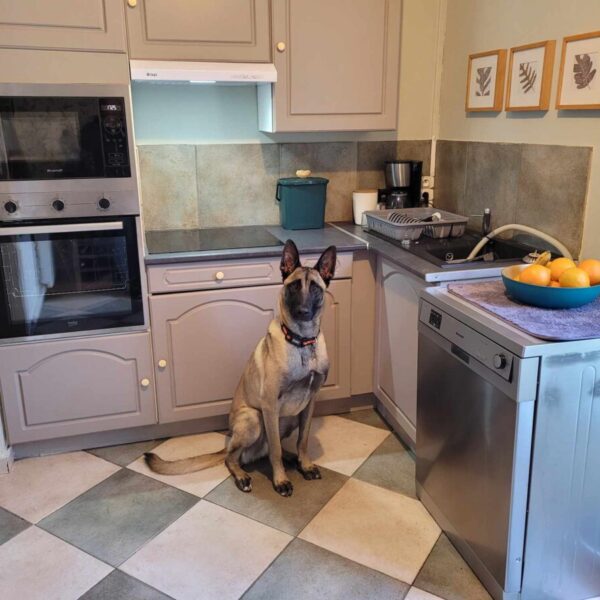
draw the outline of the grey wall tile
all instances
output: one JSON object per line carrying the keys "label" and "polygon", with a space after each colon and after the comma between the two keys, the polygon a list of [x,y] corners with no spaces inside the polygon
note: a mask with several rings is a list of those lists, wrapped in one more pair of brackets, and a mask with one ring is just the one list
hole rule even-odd
{"label": "grey wall tile", "polygon": [[144,223],[145,230],[195,228],[198,224],[198,216],[196,184],[195,149],[190,145],[153,145],[139,147],[140,174]]}
{"label": "grey wall tile", "polygon": [[458,211],[464,204],[466,177],[466,167],[468,142],[441,140],[437,142],[436,153],[435,197],[434,202],[437,207],[451,211]]}
{"label": "grey wall tile", "polygon": [[[481,214],[486,206],[492,209],[492,228],[515,222],[517,201],[517,191],[522,145],[516,144],[470,142],[467,147],[466,160],[466,168],[465,191],[462,201],[458,199],[458,208],[461,213],[467,216]],[[471,219],[469,225],[475,228],[481,227],[481,218],[476,217]]]}
{"label": "grey wall tile", "polygon": [[517,222],[537,228],[555,237],[566,245],[575,256],[579,254],[582,237],[586,197],[592,149],[588,147],[578,147],[543,145],[523,145],[521,164],[518,186],[518,201],[516,213]]}
{"label": "grey wall tile", "polygon": [[357,187],[356,167],[357,163],[357,142],[324,142],[322,143],[297,143],[281,144],[280,165],[280,173],[282,177],[294,176],[297,169],[310,169],[313,175],[325,177],[329,180],[327,191],[326,221],[343,221],[352,219],[352,193]]}
{"label": "grey wall tile", "polygon": [[423,160],[423,174],[429,174],[430,168],[431,140],[400,140],[398,141],[383,141],[359,142],[357,154],[357,171],[358,179],[357,183],[360,188],[381,188],[385,187],[384,168],[384,162],[390,160]]}
{"label": "grey wall tile", "polygon": [[196,146],[197,184],[199,227],[203,228],[260,224],[279,224],[279,213],[275,197],[276,185],[279,174],[279,146],[275,144],[224,144]]}

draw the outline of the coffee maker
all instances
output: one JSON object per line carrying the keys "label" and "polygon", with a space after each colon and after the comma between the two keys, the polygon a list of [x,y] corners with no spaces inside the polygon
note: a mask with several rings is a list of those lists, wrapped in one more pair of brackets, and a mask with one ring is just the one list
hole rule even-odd
{"label": "coffee maker", "polygon": [[385,204],[386,208],[390,209],[395,208],[405,208],[418,206],[421,200],[422,161],[404,160],[385,161],[385,176],[386,188],[379,190],[379,194],[378,201]]}

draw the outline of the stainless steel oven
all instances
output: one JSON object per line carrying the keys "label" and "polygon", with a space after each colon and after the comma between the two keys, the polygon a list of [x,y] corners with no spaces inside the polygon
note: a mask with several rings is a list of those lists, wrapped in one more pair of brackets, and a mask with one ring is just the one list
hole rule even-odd
{"label": "stainless steel oven", "polygon": [[142,279],[140,266],[139,219],[134,216],[81,219],[24,221],[17,223],[0,223],[0,343],[28,340],[41,337],[62,337],[66,334],[143,328],[145,321]]}

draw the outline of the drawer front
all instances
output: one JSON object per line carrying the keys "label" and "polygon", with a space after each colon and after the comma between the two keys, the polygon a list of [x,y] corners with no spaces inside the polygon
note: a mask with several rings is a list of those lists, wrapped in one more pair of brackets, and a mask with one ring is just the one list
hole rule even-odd
{"label": "drawer front", "polygon": [[[211,289],[221,289],[276,284],[281,282],[281,276],[279,268],[280,258],[268,258],[257,260],[239,260],[159,265],[152,265],[147,267],[148,280],[150,293],[156,294]],[[352,278],[352,253],[338,255],[335,277],[337,279]],[[314,266],[320,256],[315,254],[302,257],[303,265]]]}

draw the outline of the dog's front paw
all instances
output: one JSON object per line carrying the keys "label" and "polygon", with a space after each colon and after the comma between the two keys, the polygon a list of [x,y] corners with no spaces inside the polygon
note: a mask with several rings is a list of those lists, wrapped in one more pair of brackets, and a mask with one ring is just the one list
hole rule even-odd
{"label": "dog's front paw", "polygon": [[285,497],[291,496],[293,492],[293,484],[288,480],[284,480],[280,482],[274,482],[273,485],[274,489],[281,495]]}
{"label": "dog's front paw", "polygon": [[312,464],[305,467],[300,463],[298,466],[299,473],[300,472],[306,480],[312,480],[321,479],[322,477],[319,469],[316,465]]}
{"label": "dog's front paw", "polygon": [[252,490],[251,477],[247,475],[239,478],[234,476],[234,480],[237,487],[243,492],[249,493]]}

